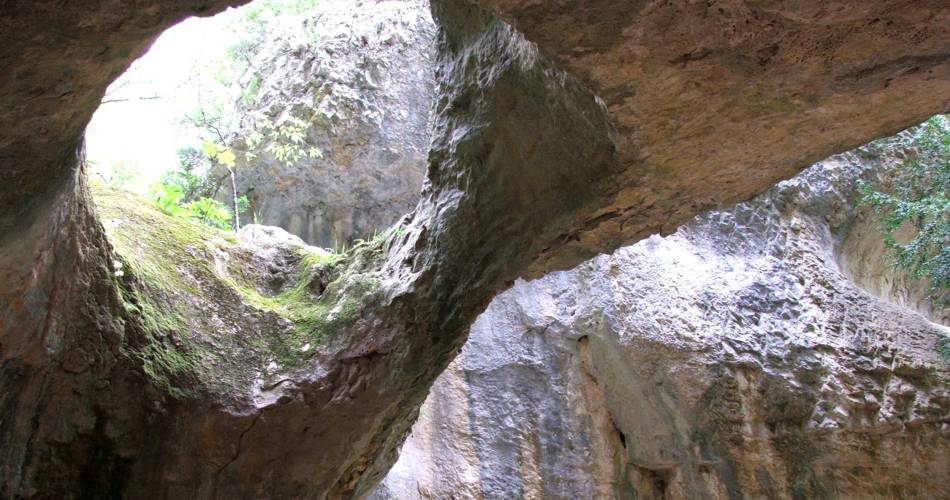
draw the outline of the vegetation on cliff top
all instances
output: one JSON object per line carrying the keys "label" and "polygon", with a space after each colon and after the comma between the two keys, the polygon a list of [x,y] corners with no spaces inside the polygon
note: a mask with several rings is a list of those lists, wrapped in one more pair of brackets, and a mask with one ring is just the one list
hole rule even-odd
{"label": "vegetation on cliff top", "polygon": [[[259,56],[274,40],[297,39],[302,30],[315,37],[320,32],[316,23],[304,21],[323,0],[259,0],[205,20],[203,30],[173,28],[160,39],[154,57],[151,51],[113,84],[103,100],[104,119],[95,118],[90,128],[91,157],[86,168],[93,177],[116,189],[134,189],[141,194],[148,192],[167,214],[193,219],[215,227],[240,229],[243,217],[257,221],[251,199],[238,192],[239,160],[246,162],[268,155],[290,166],[302,160],[321,158],[324,152],[308,142],[312,116],[297,117],[292,113],[270,108],[267,113],[251,111],[262,90],[264,72]],[[148,126],[157,128],[152,134],[146,128],[140,136],[154,138],[145,145],[129,149],[128,141],[113,140],[120,130],[127,133],[129,120],[115,120],[124,110],[137,109],[146,102],[162,108],[148,108]],[[199,33],[207,46],[195,47]],[[168,159],[177,150],[178,163]],[[159,179],[152,173],[164,172]],[[165,159],[156,166],[156,158]]]}

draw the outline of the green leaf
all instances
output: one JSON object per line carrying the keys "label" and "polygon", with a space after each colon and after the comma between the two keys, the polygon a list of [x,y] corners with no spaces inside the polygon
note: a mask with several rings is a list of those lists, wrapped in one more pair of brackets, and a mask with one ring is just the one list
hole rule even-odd
{"label": "green leaf", "polygon": [[218,152],[216,156],[217,161],[224,165],[231,167],[234,167],[235,165],[236,156],[231,149],[225,149]]}
{"label": "green leaf", "polygon": [[206,157],[213,159],[217,156],[220,150],[219,146],[215,143],[210,141],[205,141],[202,146],[202,150]]}

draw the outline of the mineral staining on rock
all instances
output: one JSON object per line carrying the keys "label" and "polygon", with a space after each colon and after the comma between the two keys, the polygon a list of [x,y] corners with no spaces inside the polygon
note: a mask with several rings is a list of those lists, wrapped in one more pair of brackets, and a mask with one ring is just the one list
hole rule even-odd
{"label": "mineral staining on rock", "polygon": [[[574,270],[519,284],[498,297],[477,321],[461,354],[435,384],[399,460],[375,493],[375,498],[837,498],[939,498],[950,476],[950,363],[936,348],[950,331],[913,312],[869,295],[845,277],[836,265],[849,238],[881,238],[856,207],[856,179],[880,179],[891,160],[864,149],[827,159],[747,204],[700,216],[669,237],[655,237],[587,263]],[[885,268],[877,266],[863,274],[876,275]]]}

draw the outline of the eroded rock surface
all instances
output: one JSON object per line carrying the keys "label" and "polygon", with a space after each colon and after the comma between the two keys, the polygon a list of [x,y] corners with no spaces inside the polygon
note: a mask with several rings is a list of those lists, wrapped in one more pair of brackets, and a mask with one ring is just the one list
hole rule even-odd
{"label": "eroded rock surface", "polygon": [[[884,238],[854,204],[856,179],[878,180],[891,160],[862,150],[830,158],[752,201],[728,211],[703,214],[668,238],[655,237],[584,264],[575,270],[519,284],[496,298],[475,324],[462,353],[436,381],[398,461],[374,496],[383,498],[940,498],[950,477],[950,361],[938,355],[938,344],[950,340],[950,330],[902,307],[873,297],[848,280],[837,267],[843,240]],[[883,278],[892,271],[877,264],[863,273]],[[879,255],[864,255],[868,262],[883,261]]]}
{"label": "eroded rock surface", "polygon": [[[320,3],[307,19],[270,38],[258,52],[248,76],[260,90],[236,112],[247,117],[237,135],[247,137],[254,131],[254,122],[264,118],[276,124],[292,116],[309,125],[302,149],[317,148],[322,157],[281,162],[264,146],[252,161],[239,154],[237,185],[240,194],[248,196],[253,217],[263,224],[283,227],[312,244],[326,247],[341,246],[389,227],[416,204],[423,184],[429,139],[429,118],[433,100],[435,32],[427,1],[397,0],[378,2],[336,1]],[[229,202],[230,184],[219,195]]]}
{"label": "eroded rock surface", "polygon": [[[150,325],[127,307],[113,264],[115,255],[94,215],[80,166],[82,132],[109,83],[164,29],[188,14],[209,14],[232,2],[208,0],[63,2],[38,0],[5,2],[0,13],[0,173],[0,417],[0,496],[69,497],[121,495],[160,497],[350,497],[369,492],[388,469],[431,384],[459,350],[476,315],[517,278],[570,267],[596,254],[674,227],[706,207],[750,196],[823,156],[901,128],[946,108],[950,7],[935,0],[906,5],[892,0],[734,4],[644,2],[633,7],[614,2],[491,2],[516,28],[461,0],[437,0],[431,6],[439,31],[431,149],[423,198],[393,232],[344,261],[311,306],[318,321],[302,331],[315,336],[328,321],[333,334],[319,357],[276,360],[280,397],[255,399],[216,378],[222,366],[242,366],[244,351],[215,343],[209,358],[199,355],[204,336],[186,336],[177,322]],[[190,355],[196,360],[166,383],[152,375],[144,355],[156,349],[168,355],[172,375]],[[209,309],[186,298],[197,289],[185,287],[169,295],[144,295],[196,311],[187,321],[207,322]],[[266,358],[299,345],[279,334],[275,342],[252,345]],[[147,283],[147,270],[126,278]],[[605,352],[591,339],[592,357]],[[200,238],[179,248],[204,247]]]}
{"label": "eroded rock surface", "polygon": [[[915,1],[912,7],[900,0],[865,2],[838,0],[827,2],[719,0],[703,2],[648,0],[618,2],[611,0],[568,0],[554,3],[531,0],[473,0],[477,4],[499,13],[545,54],[602,99],[614,128],[619,170],[611,199],[590,216],[585,226],[566,236],[568,246],[579,250],[610,251],[624,243],[658,233],[668,234],[698,211],[749,198],[812,163],[867,142],[870,138],[894,134],[950,106],[947,81],[950,77],[950,8],[940,0]],[[543,259],[555,266],[560,257],[553,255]]]}
{"label": "eroded rock surface", "polygon": [[[910,272],[895,267],[893,257],[889,253],[881,234],[882,219],[869,207],[859,208],[849,222],[847,231],[840,232],[837,256],[840,269],[851,280],[867,291],[890,302],[904,306],[917,311],[933,321],[945,325],[950,325],[950,294],[947,290],[932,287],[928,279],[915,278]],[[868,154],[889,156],[891,161],[884,162],[883,168],[873,169],[867,181],[887,191],[893,189],[893,177],[898,173],[894,168],[916,159],[917,151],[909,143],[921,129],[917,126],[893,137],[877,140],[863,148]],[[915,228],[909,223],[898,231],[896,237],[900,240],[913,237]]]}

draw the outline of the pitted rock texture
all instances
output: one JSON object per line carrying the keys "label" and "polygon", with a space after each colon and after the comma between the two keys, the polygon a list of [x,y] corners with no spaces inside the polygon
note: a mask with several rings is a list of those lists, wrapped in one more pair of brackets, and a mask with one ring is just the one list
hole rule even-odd
{"label": "pitted rock texture", "polygon": [[[475,324],[462,352],[435,384],[399,460],[374,495],[382,498],[941,498],[950,474],[950,361],[937,354],[937,343],[950,337],[950,330],[904,308],[869,295],[847,279],[837,267],[839,242],[871,228],[854,222],[867,216],[854,206],[856,178],[877,179],[892,161],[862,150],[828,159],[750,202],[698,217],[668,238],[655,237],[583,264],[578,269],[519,284],[497,297]],[[878,231],[862,237],[882,239]]]}
{"label": "pitted rock texture", "polygon": [[[255,118],[265,116],[276,124],[290,115],[309,123],[305,146],[320,149],[323,158],[303,158],[289,164],[275,158],[265,145],[252,161],[239,154],[237,185],[240,195],[248,195],[251,211],[261,224],[283,227],[313,245],[339,247],[389,227],[416,204],[423,184],[429,139],[429,118],[433,100],[435,29],[427,2],[420,0],[400,0],[357,2],[336,0],[320,3],[307,19],[284,32],[276,33],[259,51],[248,78],[258,78],[260,88],[252,105],[244,105],[236,113],[254,118],[245,120],[237,135],[248,136]],[[230,183],[217,194],[224,201],[230,201]]]}
{"label": "pitted rock texture", "polygon": [[[431,10],[439,28],[431,144],[422,199],[395,230],[344,259],[324,290],[309,288],[317,314],[305,334],[331,334],[319,356],[264,365],[277,380],[255,382],[243,390],[273,389],[275,398],[237,397],[207,373],[201,361],[218,357],[227,365],[241,367],[242,350],[213,347],[211,358],[189,350],[179,322],[146,325],[128,308],[112,267],[115,256],[95,215],[80,166],[82,132],[109,83],[164,29],[189,14],[208,14],[241,1],[169,0],[64,2],[15,0],[0,7],[0,211],[0,416],[0,495],[49,497],[129,496],[219,498],[247,497],[354,497],[369,493],[389,468],[433,381],[456,355],[478,313],[518,278],[573,266],[597,254],[675,227],[706,207],[751,196],[822,157],[946,110],[950,7],[936,0],[905,4],[893,0],[735,4],[644,2],[638,10],[611,1],[530,3],[530,17],[504,8],[530,2],[492,2],[517,28],[462,0],[435,0]],[[173,373],[171,384],[157,381],[140,355],[158,350]],[[256,344],[252,338],[231,340],[286,353],[296,343]],[[644,469],[639,474],[655,485],[666,484],[662,474]],[[208,306],[186,320],[211,323]],[[920,472],[942,463],[921,454]],[[190,245],[207,246],[201,238],[178,247],[186,259]],[[610,353],[590,341],[592,359]],[[144,282],[148,270],[124,278]]]}
{"label": "pitted rock texture", "polygon": [[[533,0],[472,0],[496,12],[603,101],[613,126],[620,171],[610,201],[591,214],[584,228],[565,236],[569,248],[603,252],[654,233],[668,234],[699,211],[747,199],[817,161],[868,142],[870,138],[894,134],[935,114],[935,110],[950,110],[950,8],[943,0],[858,2],[847,0],[817,2],[721,0],[703,1],[639,0],[627,3],[610,0],[568,0],[550,3]],[[545,267],[557,266],[559,256],[551,255]]]}

